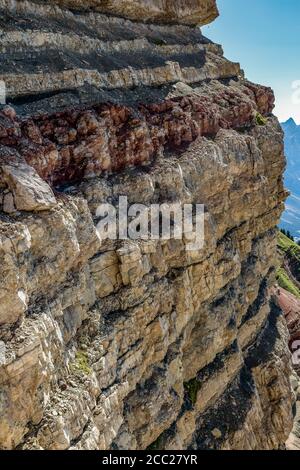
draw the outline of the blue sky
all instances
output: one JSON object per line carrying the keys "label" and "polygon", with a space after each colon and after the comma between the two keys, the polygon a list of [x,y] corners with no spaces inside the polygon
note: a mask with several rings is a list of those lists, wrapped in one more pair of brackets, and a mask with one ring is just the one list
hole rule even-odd
{"label": "blue sky", "polygon": [[299,82],[294,84],[300,90],[300,0],[217,0],[220,13],[220,17],[211,24],[202,28],[203,34],[223,46],[226,57],[234,61],[240,62],[249,80],[271,86],[274,90],[276,95],[276,105],[275,112],[282,122],[292,116],[299,125],[300,123],[300,91],[296,97],[292,86],[293,82]]}

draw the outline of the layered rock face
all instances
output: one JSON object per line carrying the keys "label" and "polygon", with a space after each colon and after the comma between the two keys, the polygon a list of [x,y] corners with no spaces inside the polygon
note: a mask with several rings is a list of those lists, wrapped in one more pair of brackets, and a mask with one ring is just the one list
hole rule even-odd
{"label": "layered rock face", "polygon": [[[1,0],[1,63],[0,80],[4,80],[10,106],[3,106],[0,115],[1,220],[0,337],[0,448],[5,449],[246,449],[282,449],[292,427],[292,395],[289,378],[291,372],[287,330],[280,309],[269,300],[269,288],[273,284],[278,223],[286,196],[282,181],[284,166],[282,131],[272,113],[274,98],[270,89],[247,82],[239,66],[226,60],[220,47],[208,41],[194,25],[206,23],[218,14],[214,0],[129,2],[73,1],[36,2]],[[119,196],[128,196],[128,203],[156,204],[176,202],[205,205],[205,244],[199,250],[187,251],[188,240],[100,240],[97,230],[97,208],[102,202],[117,205]]]}
{"label": "layered rock face", "polygon": [[279,307],[283,311],[289,331],[289,347],[292,354],[292,359],[294,372],[291,381],[294,391],[296,399],[295,410],[295,417],[293,429],[286,444],[288,450],[300,450],[300,355],[300,297],[299,268],[300,246],[284,234],[280,233],[278,239],[278,248],[280,253],[281,267],[278,271],[277,279],[279,283],[273,289],[273,297]]}
{"label": "layered rock face", "polygon": [[134,20],[146,22],[157,22],[183,24],[193,25],[210,23],[217,17],[218,13],[215,0],[178,0],[176,1],[170,0],[85,0],[36,0],[37,2],[47,4],[53,3],[76,11],[93,9],[98,12],[108,13]]}

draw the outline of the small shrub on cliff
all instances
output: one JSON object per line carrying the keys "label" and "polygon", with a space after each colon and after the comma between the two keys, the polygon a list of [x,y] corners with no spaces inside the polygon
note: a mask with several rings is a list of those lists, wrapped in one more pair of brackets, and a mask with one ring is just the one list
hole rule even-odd
{"label": "small shrub on cliff", "polygon": [[256,116],[256,124],[260,126],[263,126],[267,124],[267,119],[264,117],[259,113],[257,113]]}
{"label": "small shrub on cliff", "polygon": [[154,442],[147,447],[147,450],[162,450],[163,448],[163,434],[161,434]]}
{"label": "small shrub on cliff", "polygon": [[92,373],[92,369],[90,367],[88,358],[87,354],[83,351],[78,350],[76,353],[75,360],[73,364],[72,362],[71,368],[74,373],[82,373],[85,375],[89,375]]}
{"label": "small shrub on cliff", "polygon": [[196,379],[192,379],[191,381],[184,383],[184,387],[190,400],[194,406],[197,400],[197,395],[200,388],[200,382]]}

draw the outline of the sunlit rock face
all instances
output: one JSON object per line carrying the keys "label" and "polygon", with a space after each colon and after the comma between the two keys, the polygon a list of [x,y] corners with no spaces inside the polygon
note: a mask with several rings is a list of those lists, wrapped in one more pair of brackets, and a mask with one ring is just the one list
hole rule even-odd
{"label": "sunlit rock face", "polygon": [[[0,114],[0,263],[0,449],[146,449],[281,449],[292,427],[292,399],[287,331],[279,308],[270,301],[269,290],[274,281],[277,229],[286,196],[281,177],[285,166],[281,128],[272,113],[274,98],[271,89],[247,82],[239,65],[224,59],[221,47],[208,41],[194,25],[210,21],[217,15],[215,1],[83,2],[75,1],[37,2],[1,0],[0,80],[5,82],[9,106],[2,106]],[[107,202],[117,205],[118,196],[127,196],[130,203],[154,204],[172,202],[205,205],[205,246],[188,252],[186,240],[100,240],[96,229],[98,205]]]}
{"label": "sunlit rock face", "polygon": [[103,13],[107,13],[138,21],[157,23],[182,24],[193,25],[202,25],[212,22],[218,15],[218,10],[216,4],[216,0],[126,0],[52,0],[37,0],[38,3],[45,4],[54,4],[74,10],[92,10]]}

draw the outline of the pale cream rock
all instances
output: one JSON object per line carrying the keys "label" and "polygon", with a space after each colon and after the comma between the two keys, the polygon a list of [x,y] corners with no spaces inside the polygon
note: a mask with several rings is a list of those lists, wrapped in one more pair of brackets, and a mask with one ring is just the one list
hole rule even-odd
{"label": "pale cream rock", "polygon": [[13,214],[15,211],[16,213],[16,207],[15,207],[13,194],[10,192],[9,192],[3,196],[3,211],[8,214]]}
{"label": "pale cream rock", "polygon": [[[46,3],[55,3],[61,6],[71,8],[77,10],[93,9],[96,11],[113,14],[134,20],[154,22],[160,22],[188,24],[194,25],[199,24],[205,24],[211,22],[218,16],[218,12],[216,4],[216,0],[142,0],[111,0],[107,1],[101,0],[51,0]],[[40,0],[41,4],[45,0]]]}
{"label": "pale cream rock", "polygon": [[[1,168],[6,182],[13,195],[13,201],[17,210],[24,211],[35,211],[48,210],[56,205],[56,199],[49,185],[40,178],[33,168],[28,165],[21,163],[14,165],[3,165]],[[4,206],[4,210],[8,211],[8,207]],[[10,211],[13,212],[13,210],[9,207]],[[9,203],[13,206],[13,202]]]}

